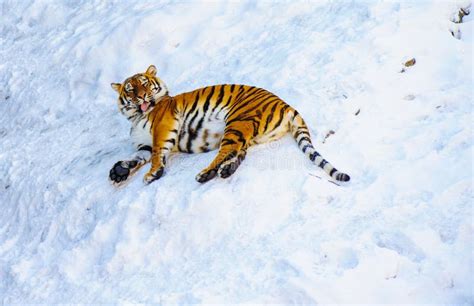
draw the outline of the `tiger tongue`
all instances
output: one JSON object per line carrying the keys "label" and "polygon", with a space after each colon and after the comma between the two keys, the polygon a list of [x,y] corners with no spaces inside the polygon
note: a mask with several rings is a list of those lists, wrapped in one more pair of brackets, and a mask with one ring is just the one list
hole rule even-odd
{"label": "tiger tongue", "polygon": [[148,102],[143,102],[140,106],[140,108],[142,112],[146,112],[147,108],[148,110],[149,104]]}

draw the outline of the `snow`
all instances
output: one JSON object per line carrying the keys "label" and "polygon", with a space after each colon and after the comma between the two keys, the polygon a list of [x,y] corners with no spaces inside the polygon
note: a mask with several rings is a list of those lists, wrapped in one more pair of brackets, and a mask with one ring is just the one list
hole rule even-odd
{"label": "snow", "polygon": [[[470,1],[444,2],[407,1],[399,2],[193,2],[93,1],[3,0],[0,24],[0,191],[0,301],[5,304],[44,303],[276,303],[288,304],[409,303],[473,304],[473,121],[472,14],[464,17],[463,23],[453,23],[460,7],[469,8]],[[109,85],[147,68],[152,63],[173,94],[218,83],[243,83],[267,88],[298,109],[311,129],[316,147],[335,167],[351,175],[351,183],[339,187],[327,181],[325,173],[311,165],[290,138],[251,148],[239,170],[228,180],[216,179],[200,186],[193,177],[212,160],[215,152],[195,155],[177,154],[171,160],[162,179],[146,187],[142,181],[146,166],[124,188],[116,189],[106,180],[111,166],[134,153],[128,136],[129,124],[117,111],[116,94]],[[417,63],[401,72],[405,62],[414,57]],[[323,142],[330,129],[336,132]]]}

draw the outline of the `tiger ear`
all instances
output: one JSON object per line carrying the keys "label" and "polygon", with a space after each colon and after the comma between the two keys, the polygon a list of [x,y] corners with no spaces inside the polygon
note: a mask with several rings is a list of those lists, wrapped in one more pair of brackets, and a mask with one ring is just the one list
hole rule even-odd
{"label": "tiger ear", "polygon": [[155,66],[154,65],[150,65],[146,71],[145,73],[153,76],[156,76],[157,70]]}
{"label": "tiger ear", "polygon": [[118,92],[120,93],[120,89],[122,85],[119,83],[111,83],[111,85],[112,89],[113,89]]}

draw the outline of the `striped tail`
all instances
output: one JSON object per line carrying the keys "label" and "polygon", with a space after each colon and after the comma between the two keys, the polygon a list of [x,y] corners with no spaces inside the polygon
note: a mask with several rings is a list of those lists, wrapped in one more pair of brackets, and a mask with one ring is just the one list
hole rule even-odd
{"label": "striped tail", "polygon": [[350,176],[346,174],[339,171],[321,156],[315,149],[312,144],[308,128],[305,123],[303,119],[295,109],[293,115],[290,111],[289,116],[293,116],[290,122],[290,128],[291,132],[299,147],[303,152],[304,154],[308,156],[311,161],[321,168],[332,178],[336,180],[345,182],[350,180]]}

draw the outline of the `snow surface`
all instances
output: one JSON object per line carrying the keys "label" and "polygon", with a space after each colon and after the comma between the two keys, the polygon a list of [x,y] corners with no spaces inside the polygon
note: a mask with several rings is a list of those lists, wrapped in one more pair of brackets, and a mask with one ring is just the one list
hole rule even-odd
{"label": "snow surface", "polygon": [[[28,303],[240,303],[326,304],[331,303],[424,303],[473,304],[473,122],[472,13],[460,25],[452,22],[460,7],[469,7],[470,1],[445,2],[406,1],[400,2],[254,2],[58,1],[2,0],[0,26],[0,206],[0,303]],[[317,149],[340,170],[351,174],[352,181],[343,187],[328,182],[324,173],[310,164],[290,138],[251,148],[244,163],[229,180],[217,179],[200,186],[193,177],[212,160],[215,152],[196,155],[176,154],[162,179],[146,187],[141,180],[148,168],[143,168],[125,188],[116,189],[106,180],[110,166],[134,153],[128,135],[129,123],[119,114],[110,82],[118,82],[154,63],[173,94],[217,83],[241,83],[264,87],[280,96],[301,112],[312,131]],[[401,74],[404,62],[414,57],[417,63]],[[330,129],[336,132],[324,141]]]}

